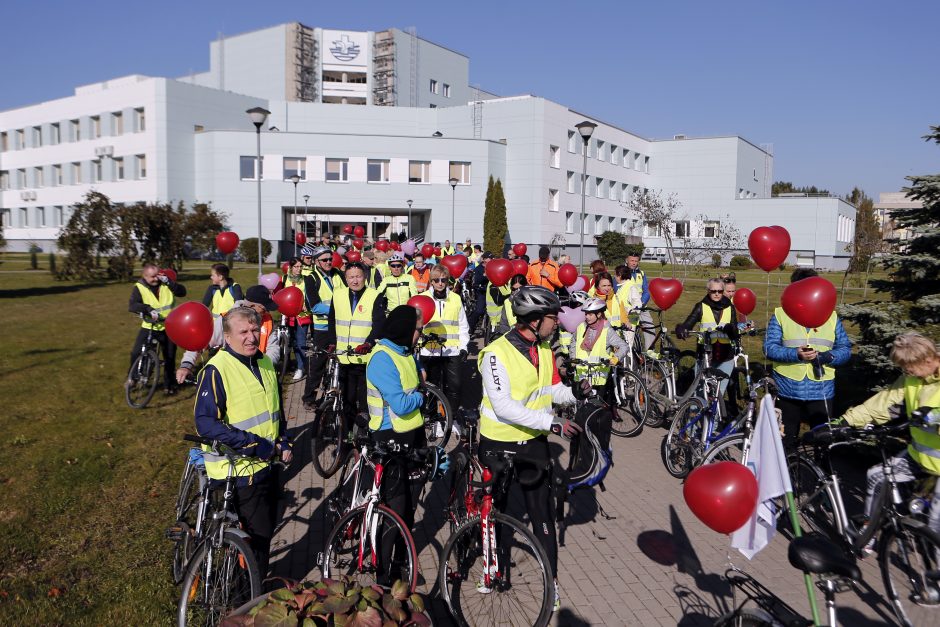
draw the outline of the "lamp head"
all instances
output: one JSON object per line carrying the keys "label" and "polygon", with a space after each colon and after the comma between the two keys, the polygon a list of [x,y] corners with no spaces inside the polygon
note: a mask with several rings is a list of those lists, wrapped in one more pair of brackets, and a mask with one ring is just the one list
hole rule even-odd
{"label": "lamp head", "polygon": [[295,186],[299,183],[301,179],[299,175],[295,174],[289,177],[289,179]]}
{"label": "lamp head", "polygon": [[594,123],[589,121],[584,121],[574,126],[579,132],[582,138],[586,141],[592,136],[594,130],[598,125]]}
{"label": "lamp head", "polygon": [[259,132],[261,127],[265,122],[269,114],[271,112],[261,107],[255,107],[246,111],[252,124],[254,124]]}

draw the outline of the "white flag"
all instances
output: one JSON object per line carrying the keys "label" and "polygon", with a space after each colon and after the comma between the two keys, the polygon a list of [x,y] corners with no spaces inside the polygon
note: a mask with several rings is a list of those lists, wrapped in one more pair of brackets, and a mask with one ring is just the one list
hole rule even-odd
{"label": "white flag", "polygon": [[751,442],[747,465],[755,474],[758,482],[758,504],[752,517],[739,529],[732,534],[732,547],[736,548],[745,556],[750,559],[769,543],[776,531],[776,523],[779,510],[773,499],[793,490],[792,488],[774,407],[772,396],[768,394],[763,397]]}

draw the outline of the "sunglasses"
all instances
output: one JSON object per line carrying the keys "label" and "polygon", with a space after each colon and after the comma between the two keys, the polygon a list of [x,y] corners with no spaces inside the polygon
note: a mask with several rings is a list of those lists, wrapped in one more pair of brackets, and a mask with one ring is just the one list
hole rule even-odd
{"label": "sunglasses", "polygon": [[708,290],[708,293],[711,294],[721,294],[725,291],[723,290]]}
{"label": "sunglasses", "polygon": [[404,266],[401,264],[389,264],[389,267],[392,268],[401,268]]}
{"label": "sunglasses", "polygon": [[321,258],[317,259],[318,262],[323,263],[332,263],[333,260],[331,256],[326,258]]}
{"label": "sunglasses", "polygon": [[447,283],[447,279],[443,278],[435,278],[430,280],[431,283]]}

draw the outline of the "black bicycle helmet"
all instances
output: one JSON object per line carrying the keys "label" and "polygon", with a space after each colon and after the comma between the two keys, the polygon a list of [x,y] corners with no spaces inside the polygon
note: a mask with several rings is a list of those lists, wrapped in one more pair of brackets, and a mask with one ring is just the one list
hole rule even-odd
{"label": "black bicycle helmet", "polygon": [[561,304],[557,295],[549,289],[539,286],[522,286],[510,297],[513,314],[518,318],[532,318],[560,312]]}

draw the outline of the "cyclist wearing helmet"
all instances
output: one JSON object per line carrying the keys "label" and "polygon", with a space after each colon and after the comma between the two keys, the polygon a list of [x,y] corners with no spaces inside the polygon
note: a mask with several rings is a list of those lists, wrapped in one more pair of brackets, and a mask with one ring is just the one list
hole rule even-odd
{"label": "cyclist wearing helmet", "polygon": [[[506,333],[515,326],[516,318],[512,311],[512,300],[511,295],[503,304],[503,309],[501,317],[496,329],[496,333],[501,335]],[[528,285],[526,276],[519,274],[512,277],[509,282],[512,294],[516,293],[521,287]]]}
{"label": "cyclist wearing helmet", "polygon": [[[592,362],[598,362],[612,353],[621,361],[627,359],[629,352],[629,345],[613,330],[606,318],[607,302],[600,298],[595,297],[590,299],[580,308],[585,314],[585,321],[579,325],[568,348],[568,353],[577,359]],[[609,367],[592,371],[591,384],[602,395],[608,389]],[[578,366],[575,370],[577,380],[584,379],[588,373],[584,366]]]}
{"label": "cyclist wearing helmet", "polygon": [[[305,310],[310,311],[313,317],[312,332],[310,336],[310,344],[321,351],[328,349],[330,343],[329,318],[334,289],[345,285],[344,277],[337,269],[333,268],[333,252],[328,246],[318,246],[310,251],[315,264],[315,270],[305,278]],[[326,362],[326,356],[322,353],[311,356],[309,363],[309,370],[302,399],[305,409],[312,411]]]}
{"label": "cyclist wearing helmet", "polygon": [[[551,290],[538,286],[523,286],[512,297],[512,308],[517,321],[513,329],[484,348],[477,359],[483,386],[483,398],[481,406],[479,455],[482,459],[501,451],[518,452],[529,458],[549,463],[551,458],[547,437],[550,432],[570,438],[581,431],[581,427],[572,421],[558,422],[552,412],[552,403],[567,404],[591,391],[589,382],[584,382],[573,391],[561,382],[549,343],[556,330],[561,303]],[[561,607],[557,584],[557,544],[554,516],[555,508],[550,476],[548,472],[536,485],[522,487],[527,512],[534,532],[548,553],[551,569],[556,579],[555,610]],[[506,508],[507,493],[495,504],[498,509]],[[490,591],[481,584],[477,587],[482,594]]]}
{"label": "cyclist wearing helmet", "polygon": [[302,268],[301,273],[304,277],[312,275],[315,269],[315,265],[313,259],[313,253],[316,247],[312,246],[311,243],[303,246],[300,252],[300,259],[303,265]]}
{"label": "cyclist wearing helmet", "polygon": [[387,313],[393,311],[396,307],[406,304],[409,299],[417,294],[417,287],[413,276],[405,271],[405,258],[401,253],[395,252],[389,258],[387,264],[390,273],[385,276],[378,288],[379,292],[385,296],[387,303]]}

